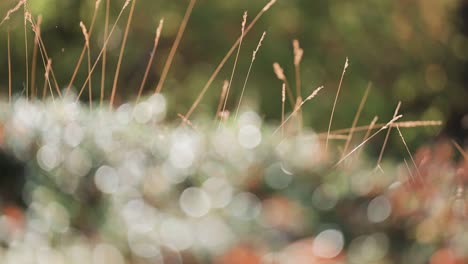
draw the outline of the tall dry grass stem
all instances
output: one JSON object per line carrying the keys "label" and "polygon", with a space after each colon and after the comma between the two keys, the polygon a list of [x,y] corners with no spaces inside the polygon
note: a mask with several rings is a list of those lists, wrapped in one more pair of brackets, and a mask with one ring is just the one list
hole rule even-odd
{"label": "tall dry grass stem", "polygon": [[407,144],[400,130],[399,126],[396,126],[396,128],[401,139],[409,156],[410,156],[411,160],[419,178],[420,178],[421,182],[424,183],[424,180],[419,170],[418,166],[415,161],[412,154],[411,153]]}
{"label": "tall dry grass stem", "polygon": [[[122,62],[124,52],[126,45],[127,40],[129,31],[133,16],[136,3],[136,0],[133,0],[131,6],[129,15],[123,38],[119,55],[115,73],[114,78],[111,94],[109,104],[109,109],[112,110],[115,98],[117,87],[118,81],[120,74],[120,70]],[[91,80],[88,81],[91,82]]]}
{"label": "tall dry grass stem", "polygon": [[274,64],[273,62],[273,69],[275,74],[277,78],[285,84],[288,97],[290,104],[294,109],[295,106],[295,102],[294,97],[291,90],[289,83],[284,73],[284,71],[282,67],[281,67],[279,63],[275,62]]}
{"label": "tall dry grass stem", "polygon": [[[281,97],[281,108],[282,106],[281,111],[281,124],[284,123],[285,114],[285,110],[286,92],[286,84],[284,83],[282,84]],[[281,129],[281,136],[283,139],[284,135],[284,126],[282,126]]]}
{"label": "tall dry grass stem", "polygon": [[34,29],[33,30],[35,33],[34,40],[34,44],[32,57],[31,74],[31,97],[35,99],[36,93],[36,76],[37,58],[37,54],[39,46],[39,37],[41,33],[40,30],[40,26],[42,22],[42,16],[38,16],[38,19]]}
{"label": "tall dry grass stem", "polygon": [[161,19],[158,26],[156,30],[154,42],[152,50],[150,54],[150,57],[147,64],[146,68],[138,93],[136,101],[137,104],[143,92],[149,72],[153,63],[153,62],[156,52],[159,42],[163,26],[164,20],[165,19]]}
{"label": "tall dry grass stem", "polygon": [[[91,61],[90,48],[89,41],[90,37],[85,25],[84,24],[81,20],[80,22],[80,26],[85,39],[85,50],[87,50],[87,59],[88,75],[91,69]],[[92,110],[92,81],[91,78],[88,84],[89,90],[89,106],[91,112]]]}
{"label": "tall dry grass stem", "polygon": [[[443,125],[443,122],[439,120],[421,120],[417,121],[408,121],[396,122],[391,125],[391,127],[395,127],[397,125],[401,128],[411,128],[420,127],[439,126]],[[367,125],[359,126],[354,129],[354,132],[360,132],[368,130],[368,129],[378,129],[386,125],[385,123],[376,123],[371,127],[371,125]],[[330,131],[330,133],[341,134],[350,132],[351,128],[346,128],[344,129],[339,129]],[[323,132],[318,134],[321,136],[326,136],[327,132]]]}
{"label": "tall dry grass stem", "polygon": [[464,157],[465,161],[468,161],[468,155],[464,149],[463,151],[463,149],[455,140],[451,140],[452,143],[455,147],[462,155]]}
{"label": "tall dry grass stem", "polygon": [[[100,107],[102,107],[104,99],[105,83],[106,70],[107,52],[107,46],[105,46],[101,49],[103,49],[102,63],[101,68],[101,77],[100,98]],[[110,7],[110,0],[106,0],[105,20],[104,23],[104,35],[103,39],[106,40],[108,36],[109,23]]]}
{"label": "tall dry grass stem", "polygon": [[20,9],[22,5],[24,5],[26,2],[26,0],[20,0],[17,4],[17,5],[12,8],[11,9],[7,11],[7,13],[0,23],[0,26],[4,24],[3,23],[10,19],[11,15]]}
{"label": "tall dry grass stem", "polygon": [[45,70],[44,76],[44,80],[43,91],[42,100],[45,100],[47,93],[47,88],[48,86],[53,100],[54,100],[54,97],[52,88],[50,82],[49,76],[52,66],[52,60],[50,59],[48,59]]}
{"label": "tall dry grass stem", "polygon": [[330,133],[331,128],[333,120],[333,118],[337,102],[340,92],[344,76],[347,68],[349,64],[348,62],[348,58],[347,57],[343,68],[343,69],[339,84],[335,98],[331,114],[330,118],[329,123],[328,129],[326,142],[325,146],[325,150],[327,153],[328,147],[328,136]]}
{"label": "tall dry grass stem", "polygon": [[177,50],[186,28],[188,22],[194,7],[196,0],[190,0],[190,2],[182,21],[178,31],[174,42],[172,46],[165,64],[162,72],[161,77],[155,89],[155,93],[160,93],[163,87],[164,83],[166,79],[174,58]]}
{"label": "tall dry grass stem", "polygon": [[[238,113],[240,108],[245,90],[247,84],[252,68],[254,62],[256,58],[256,54],[257,54],[264,40],[266,33],[264,31],[261,37],[255,50],[253,51],[251,61],[249,67],[243,86],[239,100],[236,110],[234,120],[237,120]],[[229,86],[228,88],[228,93],[229,91]]]}
{"label": "tall dry grass stem", "polygon": [[277,133],[288,121],[288,120],[296,114],[302,107],[306,102],[312,99],[317,95],[320,90],[324,88],[325,87],[321,86],[317,88],[309,95],[309,96],[298,105],[295,108],[291,114],[287,117],[273,133],[273,135]]}
{"label": "tall dry grass stem", "polygon": [[222,110],[222,112],[225,112],[226,107],[231,87],[235,73],[242,44],[245,32],[245,27],[247,20],[247,11],[245,11],[243,15],[243,19],[241,25],[241,30],[240,41],[238,46],[236,55],[234,61],[233,67],[227,89],[226,95],[224,99]]}
{"label": "tall dry grass stem", "polygon": [[[392,126],[387,131],[382,147],[378,158],[377,163],[376,165],[379,166],[382,160],[385,149],[388,141]],[[398,113],[399,110],[401,106],[401,102],[399,102],[395,110],[393,117],[395,117]]]}
{"label": "tall dry grass stem", "polygon": [[28,19],[28,15],[29,13],[27,11],[26,4],[23,5],[24,23],[24,34],[25,54],[25,83],[26,95],[26,99],[30,98],[29,97],[29,60],[28,43],[27,24]]}
{"label": "tall dry grass stem", "polygon": [[354,117],[350,132],[346,141],[343,151],[343,156],[345,152],[346,153],[350,143],[351,143],[352,137],[354,133],[355,128],[358,122],[362,111],[367,100],[368,95],[372,85],[371,85],[370,81],[361,100],[360,104],[356,113]]}
{"label": "tall dry grass stem", "polygon": [[227,80],[226,79],[223,83],[223,84],[220,96],[218,105],[217,107],[215,119],[221,118],[222,117],[221,114],[222,109],[225,96],[226,96],[228,87],[229,85],[229,81]]}
{"label": "tall dry grass stem", "polygon": [[10,29],[8,26],[7,35],[7,51],[8,69],[8,88],[9,102],[11,105],[12,97],[12,71],[11,60],[11,56],[10,37]]}
{"label": "tall dry grass stem", "polygon": [[[201,91],[196,99],[187,112],[185,116],[189,118],[202,99],[214,80],[229,58],[236,49],[240,43],[240,36],[232,46],[218,65]],[[268,11],[275,2],[276,4],[276,0],[272,0],[265,5],[265,6],[256,16],[245,29],[245,36],[249,32],[266,11]]]}
{"label": "tall dry grass stem", "polygon": [[370,136],[353,149],[346,155],[339,160],[333,167],[335,168],[345,160],[369,141],[382,131],[389,128],[392,124],[403,116],[404,115],[399,115],[395,117],[387,123],[377,131]]}
{"label": "tall dry grass stem", "polygon": [[[93,31],[98,11],[99,3],[101,1],[97,1],[94,9],[90,27],[89,32],[86,33],[85,38],[85,42],[84,44],[78,60],[75,67],[71,78],[67,86],[65,94],[68,94],[70,90],[77,75],[78,71],[81,66],[82,61],[87,50],[88,50],[88,56],[89,54],[89,40]],[[80,27],[83,29],[82,22],[80,22]]]}
{"label": "tall dry grass stem", "polygon": [[113,32],[117,26],[117,24],[121,17],[124,11],[128,5],[129,4],[129,0],[127,0],[124,4],[117,17],[108,35],[103,44],[103,47],[97,57],[90,72],[84,82],[77,96],[76,101],[78,101],[86,86],[88,81],[90,80],[91,76],[95,69],[103,53],[109,42]]}

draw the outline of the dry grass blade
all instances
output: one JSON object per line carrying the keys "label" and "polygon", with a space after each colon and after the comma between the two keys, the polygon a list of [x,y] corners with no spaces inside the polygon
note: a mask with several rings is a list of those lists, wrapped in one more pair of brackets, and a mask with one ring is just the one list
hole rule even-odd
{"label": "dry grass blade", "polygon": [[[284,123],[285,113],[285,108],[286,94],[285,89],[286,91],[286,87],[285,83],[282,84],[281,97],[281,102],[282,106],[281,113],[281,123]],[[281,129],[281,136],[283,139],[284,135],[284,126],[282,126]]]}
{"label": "dry grass blade", "polygon": [[328,149],[328,136],[330,133],[332,123],[335,110],[337,101],[339,96],[343,79],[347,68],[349,64],[348,63],[348,59],[347,57],[344,66],[339,84],[335,98],[331,114],[330,118],[329,123],[328,129],[326,142],[325,147],[325,151],[329,150]]}
{"label": "dry grass blade", "polygon": [[242,45],[243,40],[245,32],[245,27],[247,20],[247,11],[244,12],[242,23],[241,26],[241,32],[240,41],[238,46],[237,51],[235,58],[234,63],[229,82],[227,89],[227,92],[224,99],[222,110],[222,112],[225,112],[226,106],[228,99],[233,79],[237,65],[240,52]]}
{"label": "dry grass blade", "polygon": [[7,11],[7,13],[3,19],[0,23],[0,27],[5,21],[9,20],[11,15],[20,9],[22,5],[24,5],[26,2],[26,0],[20,0],[17,4],[16,6],[11,9]]}
{"label": "dry grass blade", "polygon": [[[337,167],[340,164],[356,151],[382,131],[388,128],[389,127],[396,121],[402,117],[402,115],[400,115],[395,117],[383,126],[376,132],[370,136],[365,140],[362,142],[352,150],[346,155],[337,162],[333,167]],[[328,136],[330,134],[327,134],[327,138]]]}
{"label": "dry grass blade", "polygon": [[[378,116],[375,116],[368,127],[368,128],[363,138],[363,142],[364,141],[370,136],[370,134],[374,127],[378,119]],[[360,153],[362,150],[361,148],[358,152],[358,155],[360,155]]]}
{"label": "dry grass blade", "polygon": [[109,42],[113,32],[117,26],[117,24],[121,17],[129,1],[126,1],[124,5],[120,11],[108,35],[103,44],[103,47],[98,55],[92,68],[81,88],[76,99],[76,101],[78,101],[86,86],[88,81],[90,80],[91,76],[101,57],[103,53]]}
{"label": "dry grass blade", "polygon": [[293,43],[294,63],[295,68],[296,88],[296,96],[298,97],[302,97],[301,94],[301,87],[300,68],[300,64],[302,60],[303,54],[303,50],[300,46],[299,42],[296,38],[292,43]]}
{"label": "dry grass blade", "polygon": [[[107,47],[105,44],[102,51],[103,53],[102,57],[101,76],[100,99],[100,107],[102,107],[104,98],[105,82],[107,54]],[[106,0],[105,23],[104,21],[104,39],[107,39],[108,35],[109,18],[110,8],[110,0]]]}
{"label": "dry grass blade", "polygon": [[465,161],[468,161],[468,155],[464,149],[463,151],[463,149],[455,140],[451,140],[452,143],[455,147],[462,155],[464,157]]}
{"label": "dry grass blade", "polygon": [[[30,16],[27,18],[31,20],[28,21],[30,22],[36,37],[37,37],[39,46],[39,49],[43,63],[44,67],[47,68],[47,65],[49,58],[48,54],[40,34],[41,33],[37,31],[38,28],[35,23],[32,17]],[[52,79],[54,83],[55,88],[57,92],[60,97],[62,96],[60,90],[59,86],[57,81],[52,66],[50,69],[49,75],[52,76]]]}
{"label": "dry grass blade", "polygon": [[[302,60],[303,54],[303,50],[300,46],[299,42],[296,38],[292,43],[293,47],[294,61],[295,74],[296,92],[296,104],[302,102],[301,81],[300,68],[300,64]],[[302,111],[298,111],[298,118],[299,130],[301,130],[303,125]]]}
{"label": "dry grass blade", "polygon": [[26,97],[28,100],[29,96],[29,57],[28,46],[27,27],[27,22],[30,15],[27,11],[26,5],[23,5],[24,21],[24,29],[25,57],[25,75],[26,73],[25,80]]}
{"label": "dry grass blade", "polygon": [[48,85],[51,95],[52,99],[54,100],[54,97],[52,89],[50,82],[49,76],[52,66],[52,60],[50,59],[48,59],[45,71],[44,78],[45,76],[44,80],[43,91],[42,100],[46,100],[45,99],[47,92],[47,87]]}
{"label": "dry grass blade", "polygon": [[[212,74],[200,93],[190,108],[185,116],[189,118],[202,99],[204,95],[218,74],[225,64],[228,59],[236,49],[240,43],[240,36],[226,54]],[[245,36],[250,31],[260,18],[277,0],[271,0],[257,15],[250,23],[245,30]]]}
{"label": "dry grass blade", "polygon": [[[89,38],[90,38],[86,28],[83,22],[81,20],[80,22],[80,26],[85,39],[85,48],[87,51],[87,57],[88,75],[91,69],[91,59],[90,55]],[[88,84],[89,90],[89,104],[90,112],[92,109],[92,81],[91,78]]]}
{"label": "dry grass blade", "polygon": [[404,162],[409,174],[409,179],[410,181],[414,181],[414,176],[412,172],[406,159],[404,159]]}
{"label": "dry grass blade", "polygon": [[360,117],[360,115],[362,111],[367,100],[368,95],[371,87],[371,83],[369,83],[361,100],[360,104],[356,113],[352,124],[351,129],[345,144],[343,151],[343,156],[345,152],[346,153],[350,143],[352,139],[353,133],[354,135],[354,130]]}
{"label": "dry grass blade", "polygon": [[422,183],[424,180],[415,161],[412,155],[404,138],[398,126],[396,126],[397,130],[402,141],[407,151],[408,155],[409,155],[414,166],[419,177]]}
{"label": "dry grass blade", "polygon": [[153,46],[148,63],[139,89],[136,101],[137,104],[143,92],[146,81],[155,56],[162,30],[163,26],[164,19],[161,19],[157,28],[156,32]]}
{"label": "dry grass blade", "polygon": [[283,68],[279,65],[280,64],[276,62],[274,63],[273,64],[273,69],[275,74],[277,78],[283,82],[286,86],[286,90],[288,95],[288,98],[292,107],[295,107],[295,103],[294,97],[291,90],[289,83],[284,73],[284,72]]}
{"label": "dry grass blade", "polygon": [[7,48],[8,72],[8,88],[9,102],[11,105],[12,97],[12,77],[11,60],[11,56],[10,37],[10,30],[8,27],[7,34]]}
{"label": "dry grass blade", "polygon": [[[411,128],[422,127],[435,126],[439,126],[443,125],[443,122],[439,120],[421,120],[419,121],[408,121],[396,122],[391,125],[391,127],[395,127],[397,125],[401,128]],[[387,124],[381,123],[377,123],[379,124],[375,124],[371,127],[371,125],[369,125],[359,126],[354,129],[354,132],[359,132],[368,130],[368,129],[378,129],[386,125]],[[330,133],[341,134],[345,133],[349,133],[351,130],[351,128],[344,128],[346,129],[341,129],[330,131]],[[327,132],[323,132],[318,135],[322,136],[326,136]]]}
{"label": "dry grass blade", "polygon": [[[42,17],[40,16],[39,15],[37,22],[33,31],[35,32],[34,43],[32,59],[31,74],[31,98],[35,98],[36,89],[35,88],[36,69],[37,63],[37,54],[39,45],[40,27],[42,21]],[[31,17],[30,15],[29,18]]]}
{"label": "dry grass blade", "polygon": [[[245,90],[247,84],[252,68],[254,62],[256,58],[256,54],[257,54],[261,46],[266,34],[264,31],[261,37],[255,50],[253,51],[252,56],[251,62],[247,73],[246,78],[244,82],[240,97],[236,111],[234,119],[235,121],[237,118],[237,117],[240,107]],[[229,87],[228,90],[229,92]]]}
{"label": "dry grass blade", "polygon": [[[382,160],[386,145],[388,141],[389,136],[391,131],[391,126],[387,131],[382,147],[377,161],[377,166],[380,166],[380,164]],[[397,115],[401,105],[401,102],[399,102],[395,110],[393,117],[395,117]]]}
{"label": "dry grass blade", "polygon": [[224,99],[226,95],[229,84],[229,81],[227,80],[225,80],[223,84],[219,101],[217,108],[216,115],[216,120],[219,116],[221,119],[221,113],[224,100]]}
{"label": "dry grass blade", "polygon": [[299,104],[297,105],[293,111],[280,125],[273,133],[273,135],[277,133],[279,129],[281,129],[288,121],[288,120],[298,112],[306,102],[312,99],[317,95],[320,90],[324,88],[325,87],[321,86],[317,88],[308,96],[308,97]]}
{"label": "dry grass blade", "polygon": [[[94,28],[94,25],[96,20],[99,3],[99,1],[97,1],[95,7],[90,27],[89,32],[86,32],[85,39],[85,44],[84,44],[80,55],[74,70],[71,78],[67,86],[65,94],[68,94],[72,86],[78,72],[87,49],[89,49],[89,40]],[[80,22],[80,26],[83,30],[82,22]]]}
{"label": "dry grass blade", "polygon": [[163,69],[160,80],[159,80],[158,84],[155,89],[155,93],[160,93],[162,89],[168,73],[172,64],[173,59],[177,50],[183,35],[189,19],[191,15],[193,9],[196,2],[196,0],[190,0],[190,2],[183,19],[178,31],[176,38],[171,48],[170,52]]}
{"label": "dry grass blade", "polygon": [[[120,69],[122,62],[124,51],[125,49],[129,31],[133,16],[136,3],[136,0],[133,0],[131,6],[129,16],[128,18],[126,27],[123,38],[120,51],[116,69],[114,77],[114,80],[110,98],[109,105],[109,109],[112,110],[116,92],[118,81],[118,80],[120,73]],[[128,5],[127,1],[125,5]]]}

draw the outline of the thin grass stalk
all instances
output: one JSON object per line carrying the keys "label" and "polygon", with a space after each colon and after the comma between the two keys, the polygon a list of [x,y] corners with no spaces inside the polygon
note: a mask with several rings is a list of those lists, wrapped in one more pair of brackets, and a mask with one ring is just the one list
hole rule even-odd
{"label": "thin grass stalk", "polygon": [[[104,46],[103,49],[102,65],[101,70],[101,77],[100,98],[100,107],[102,107],[104,98],[105,82],[106,69],[107,53],[107,46]],[[109,16],[110,10],[110,0],[106,0],[105,23],[104,21],[104,40],[107,39],[108,35]]]}
{"label": "thin grass stalk", "polygon": [[[204,95],[209,88],[221,69],[222,69],[226,62],[238,46],[240,43],[240,37],[239,37],[218,65],[203,88],[194,102],[186,113],[185,117],[189,118],[202,99]],[[269,10],[276,2],[276,0],[271,0],[257,15],[247,27],[245,31],[245,35],[249,34],[248,33],[253,27],[265,12]]]}
{"label": "thin grass stalk", "polygon": [[189,19],[193,10],[196,0],[190,0],[190,2],[183,19],[178,31],[176,38],[172,46],[169,54],[168,59],[167,59],[162,72],[161,77],[155,89],[155,93],[160,93],[163,87],[164,83],[166,79],[174,58],[177,50],[186,28]]}
{"label": "thin grass stalk", "polygon": [[109,109],[112,110],[116,92],[118,81],[118,80],[120,73],[120,69],[122,62],[124,51],[125,49],[129,31],[133,16],[136,3],[136,0],[133,0],[132,2],[130,11],[125,31],[120,51],[117,65],[114,77],[114,80],[110,98],[109,105]]}
{"label": "thin grass stalk", "polygon": [[143,79],[142,80],[138,93],[136,100],[137,104],[143,92],[149,72],[153,63],[154,58],[156,53],[160,38],[163,26],[164,19],[161,19],[157,28],[156,32],[153,46],[152,50],[150,54],[150,57],[147,64]]}
{"label": "thin grass stalk", "polygon": [[[256,58],[256,54],[257,54],[261,46],[266,34],[264,31],[261,37],[255,50],[253,51],[252,56],[251,62],[245,79],[243,86],[238,104],[235,115],[234,120],[237,120],[238,113],[240,108],[245,90],[247,84],[252,68],[254,62]],[[228,88],[228,93],[229,91],[229,86]]]}
{"label": "thin grass stalk", "polygon": [[243,40],[245,32],[245,27],[247,20],[247,11],[245,11],[243,16],[243,20],[241,24],[241,32],[240,41],[238,46],[237,51],[235,58],[234,63],[229,82],[227,89],[227,92],[224,101],[222,109],[223,114],[224,113],[227,103],[230,91],[231,86],[233,81],[233,79],[237,65],[240,52],[242,45]]}
{"label": "thin grass stalk", "polygon": [[360,104],[356,113],[354,117],[350,132],[346,141],[343,151],[343,156],[345,152],[346,153],[350,143],[351,143],[352,137],[354,133],[354,131],[360,117],[362,111],[367,100],[368,95],[371,87],[372,86],[370,82],[369,83],[361,100]]}
{"label": "thin grass stalk", "polygon": [[343,79],[347,68],[349,64],[348,63],[348,59],[347,57],[343,68],[343,69],[339,84],[335,98],[331,114],[330,118],[329,123],[326,141],[325,148],[326,153],[328,149],[328,136],[329,136],[333,120],[333,118],[337,102],[340,92]]}
{"label": "thin grass stalk", "polygon": [[[382,147],[378,158],[377,163],[376,165],[379,166],[382,160],[385,149],[388,141],[392,126],[387,131]],[[401,105],[401,102],[399,102],[395,110],[393,117],[395,117],[397,115]]]}

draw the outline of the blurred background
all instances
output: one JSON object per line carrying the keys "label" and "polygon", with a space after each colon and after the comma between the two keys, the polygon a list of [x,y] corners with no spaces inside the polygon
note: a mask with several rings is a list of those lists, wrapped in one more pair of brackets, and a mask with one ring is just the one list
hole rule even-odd
{"label": "blurred background", "polygon": [[[468,55],[467,1],[448,0],[432,1],[418,0],[342,1],[279,0],[275,6],[264,15],[244,40],[227,107],[228,111],[235,109],[253,52],[263,31],[267,31],[267,35],[255,61],[247,87],[245,103],[268,119],[278,120],[281,115],[281,83],[274,75],[272,64],[277,61],[284,69],[290,84],[294,87],[294,73],[292,39],[298,39],[304,52],[301,68],[303,97],[318,86],[325,85],[319,99],[304,106],[304,124],[319,131],[326,131],[333,101],[346,57],[350,62],[339,99],[333,128],[349,128],[368,83],[372,82],[373,86],[359,124],[368,124],[376,114],[382,122],[391,118],[398,101],[402,101],[401,113],[405,115],[404,120],[443,120],[447,122],[442,133],[462,139],[467,135],[467,122],[468,96],[466,66]],[[243,0],[231,1],[199,0],[196,4],[162,92],[169,98],[169,117],[177,118],[176,114],[186,112],[217,65],[239,35],[243,12],[248,11],[250,22],[266,3],[264,0]],[[156,1],[138,0],[120,73],[117,95],[117,102],[133,100],[137,93],[153,45],[154,33],[160,19],[165,18],[161,41],[145,89],[146,93],[153,92],[189,1]],[[33,17],[42,16],[42,38],[51,58],[59,85],[64,88],[71,77],[84,42],[79,22],[83,21],[88,30],[96,1],[60,0],[30,0],[29,4]],[[0,93],[7,96],[7,29],[11,29],[13,84],[16,93],[24,92],[25,77],[23,16],[21,10],[0,28],[0,71],[3,76],[0,80]],[[109,98],[121,41],[128,14],[129,6],[120,20],[109,44],[106,80],[106,98]],[[233,55],[211,86],[195,114],[214,115],[223,81],[230,78],[233,62]],[[94,61],[102,47],[106,4],[103,0],[99,9],[94,33],[91,39],[91,55]],[[411,129],[405,135],[411,146],[416,146],[439,133],[439,127]],[[123,5],[124,0],[110,1],[110,22],[112,26]],[[99,98],[101,77],[100,64],[93,76],[94,98]],[[74,83],[80,89],[87,75],[86,56]],[[0,3],[1,17],[18,2],[7,0]],[[37,86],[42,88],[44,68],[39,60],[37,71]],[[34,34],[28,29],[30,60]]]}
{"label": "blurred background", "polygon": [[[178,113],[186,113],[221,60],[240,34],[243,13],[248,11],[248,24],[266,4],[267,0],[197,0],[161,93],[152,96],[190,0],[134,0],[136,6],[120,71],[116,97],[117,111],[87,111],[87,92],[81,97],[82,105],[63,100],[55,103],[29,104],[24,98],[8,105],[8,35],[11,43],[12,84],[14,96],[26,95],[26,58],[30,81],[35,36],[28,22],[26,32],[22,6],[0,26],[0,210],[0,263],[90,263],[256,263],[406,263],[455,264],[468,262],[468,164],[448,141],[438,140],[450,136],[467,147],[468,109],[468,0],[360,0],[280,0],[267,11],[244,39],[227,106],[228,111],[235,111],[254,50],[263,32],[268,32],[252,67],[242,108],[252,110],[242,112],[236,125],[199,131],[185,127],[174,128],[162,120],[179,120]],[[410,158],[396,130],[392,130],[383,161],[374,166],[386,133],[380,134],[366,146],[366,154],[329,169],[343,142],[328,152],[316,134],[310,130],[277,139],[266,127],[275,128],[281,119],[281,82],[275,75],[272,65],[279,62],[294,91],[295,77],[293,42],[296,38],[304,51],[300,72],[303,99],[318,86],[325,86],[318,96],[303,106],[303,121],[305,126],[319,132],[326,131],[345,61],[349,60],[331,130],[350,127],[369,82],[373,85],[358,125],[368,125],[376,115],[383,124],[391,119],[400,100],[402,120],[443,120],[443,126],[420,127],[402,130],[414,158]],[[61,90],[67,88],[85,41],[79,21],[89,29],[95,8],[95,0],[28,0],[33,20],[42,17],[41,34]],[[202,129],[207,127],[201,118],[214,119],[224,80],[230,78],[234,61],[233,55],[220,72],[191,118]],[[96,24],[89,44],[93,63],[103,46],[106,11],[108,7],[110,28],[114,24],[125,0],[102,0],[96,15]],[[106,101],[110,95],[130,7],[126,6],[109,42],[104,83]],[[163,17],[165,22],[159,47],[145,87],[145,99],[134,108],[125,102],[134,102],[153,46],[155,30]],[[94,103],[100,98],[101,66],[99,62],[92,78]],[[74,90],[80,90],[87,76],[86,55],[74,82]],[[38,57],[34,86],[42,92],[45,68]],[[2,0],[0,4],[0,20],[17,4],[18,0]]]}

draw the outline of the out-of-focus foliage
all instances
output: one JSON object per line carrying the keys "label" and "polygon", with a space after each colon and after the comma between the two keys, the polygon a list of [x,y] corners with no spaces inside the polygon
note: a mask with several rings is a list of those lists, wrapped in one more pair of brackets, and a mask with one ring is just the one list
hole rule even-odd
{"label": "out-of-focus foliage", "polygon": [[160,93],[135,105],[126,103],[114,111],[96,108],[92,111],[71,99],[32,103],[20,98],[12,104],[1,103],[0,127],[2,151],[19,160],[25,168],[25,175],[14,175],[26,178],[22,198],[26,206],[22,207],[6,199],[0,200],[0,259],[2,263],[112,263],[121,264],[170,263],[271,264],[348,263],[352,264],[371,263],[455,264],[468,262],[468,192],[467,160],[454,161],[452,146],[445,142],[420,148],[414,155],[414,163],[381,164],[385,171],[367,163],[364,153],[356,152],[338,166],[333,166],[341,156],[335,154],[336,142],[331,142],[327,151],[319,135],[307,129],[296,135],[287,132],[282,136],[253,111],[241,112],[237,121],[231,120],[214,127],[212,120],[196,120],[196,128],[189,125],[174,126],[164,121],[166,100]]}

